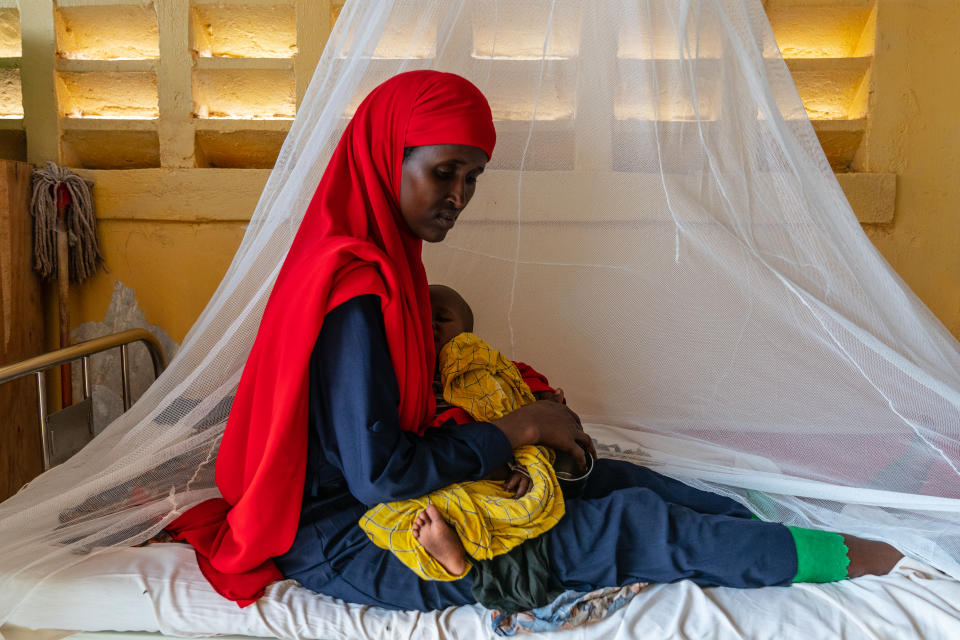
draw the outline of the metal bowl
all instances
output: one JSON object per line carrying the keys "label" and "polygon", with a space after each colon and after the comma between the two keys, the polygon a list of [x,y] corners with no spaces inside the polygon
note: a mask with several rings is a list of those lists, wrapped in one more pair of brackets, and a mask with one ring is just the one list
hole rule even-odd
{"label": "metal bowl", "polygon": [[568,453],[557,451],[553,467],[562,491],[565,498],[575,498],[580,496],[594,467],[594,459],[588,452],[586,456],[587,467],[584,473],[580,471],[574,457]]}

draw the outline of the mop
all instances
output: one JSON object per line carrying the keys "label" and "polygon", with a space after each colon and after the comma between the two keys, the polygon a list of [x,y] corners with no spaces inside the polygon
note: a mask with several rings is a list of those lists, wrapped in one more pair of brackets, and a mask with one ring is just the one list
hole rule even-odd
{"label": "mop", "polygon": [[[80,283],[92,275],[103,262],[96,233],[96,222],[90,188],[80,175],[49,161],[47,167],[33,172],[31,214],[34,218],[34,268],[45,282],[56,279],[58,286],[60,348],[68,346],[70,325],[68,301],[69,282]],[[66,363],[61,370],[61,390],[63,407],[72,404],[70,365]]]}

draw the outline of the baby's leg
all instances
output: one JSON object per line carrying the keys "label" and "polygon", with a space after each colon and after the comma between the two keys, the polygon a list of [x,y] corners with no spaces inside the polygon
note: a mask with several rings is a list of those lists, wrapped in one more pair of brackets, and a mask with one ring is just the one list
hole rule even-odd
{"label": "baby's leg", "polygon": [[420,513],[413,526],[414,537],[423,545],[424,549],[450,573],[455,576],[460,576],[466,570],[465,550],[457,534],[443,519],[440,513],[435,506],[431,504]]}
{"label": "baby's leg", "polygon": [[357,523],[366,511],[366,506],[359,505],[336,514],[321,524],[309,522],[300,527],[291,550],[275,559],[284,576],[296,580],[305,587],[317,592],[349,602],[380,607],[393,610],[411,610],[430,611],[474,603],[477,599],[471,594],[472,579],[468,577],[452,581],[426,580],[421,578],[390,551],[376,546]]}

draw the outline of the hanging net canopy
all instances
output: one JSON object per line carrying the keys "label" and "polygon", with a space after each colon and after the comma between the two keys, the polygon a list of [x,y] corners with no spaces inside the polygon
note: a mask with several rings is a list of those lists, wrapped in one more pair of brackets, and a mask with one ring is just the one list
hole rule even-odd
{"label": "hanging net canopy", "polygon": [[759,0],[501,0],[383,0],[345,5],[235,258],[219,287],[166,371],[139,401],[74,458],[40,477],[0,507],[0,622],[25,595],[23,587],[105,548],[142,542],[191,506],[218,495],[213,470],[226,418],[272,284],[344,125],[367,91],[396,73],[425,67],[461,74],[476,84],[490,100],[498,131],[498,146],[469,206],[445,242],[423,248],[430,281],[456,287],[474,308],[477,333],[513,359],[532,363],[560,386],[605,455],[627,458],[697,486],[734,497],[765,519],[879,539],[960,578],[960,352],[956,341],[893,272],[864,235],[819,146]]}

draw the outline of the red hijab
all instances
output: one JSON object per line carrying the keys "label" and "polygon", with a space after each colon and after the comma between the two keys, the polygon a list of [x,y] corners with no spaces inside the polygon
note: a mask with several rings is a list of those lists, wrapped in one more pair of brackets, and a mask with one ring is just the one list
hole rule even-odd
{"label": "red hijab", "polygon": [[327,312],[358,295],[375,294],[380,297],[390,355],[400,389],[399,420],[403,429],[421,433],[436,410],[431,385],[435,357],[427,281],[421,258],[422,241],[411,233],[398,209],[403,148],[436,144],[459,144],[480,147],[490,157],[496,140],[489,103],[475,86],[458,75],[425,70],[399,74],[375,88],[359,106],[331,158],[274,285],[237,390],[216,462],[216,483],[223,497],[190,508],[167,528],[176,538],[190,542],[196,549],[201,570],[217,591],[244,606],[258,599],[266,585],[283,577],[270,559],[289,550],[298,526],[306,466],[309,358]]}

